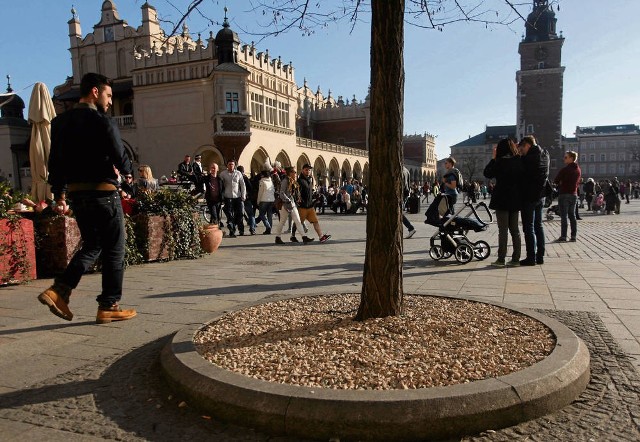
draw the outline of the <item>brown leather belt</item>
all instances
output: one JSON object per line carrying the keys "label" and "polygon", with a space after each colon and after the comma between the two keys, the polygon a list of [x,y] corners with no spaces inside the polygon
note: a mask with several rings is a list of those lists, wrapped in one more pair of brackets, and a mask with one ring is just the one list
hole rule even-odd
{"label": "brown leather belt", "polygon": [[68,185],[68,192],[87,191],[95,191],[93,190],[102,191],[113,191],[117,190],[116,186],[110,183],[102,182],[91,183],[89,182],[85,183],[72,183]]}

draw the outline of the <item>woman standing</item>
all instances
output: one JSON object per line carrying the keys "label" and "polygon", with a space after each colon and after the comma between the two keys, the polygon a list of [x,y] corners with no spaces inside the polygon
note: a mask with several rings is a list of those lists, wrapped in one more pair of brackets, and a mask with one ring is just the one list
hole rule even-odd
{"label": "woman standing", "polygon": [[273,207],[275,199],[275,186],[268,170],[261,171],[261,178],[259,182],[259,186],[257,200],[259,211],[259,220],[262,222],[266,229],[263,233],[264,235],[271,234],[272,225]]}
{"label": "woman standing", "polygon": [[[499,232],[498,259],[491,265],[499,267],[520,265],[521,245],[521,239],[518,224],[518,219],[521,203],[521,182],[524,172],[524,168],[515,142],[510,139],[503,139],[494,147],[492,160],[487,165],[484,170],[484,176],[490,179],[495,179],[495,185],[493,190],[489,207],[495,210]],[[511,260],[505,264],[509,232],[512,238],[513,250]]]}
{"label": "woman standing", "polygon": [[[280,219],[275,232],[276,236],[275,241],[276,244],[284,244],[280,236],[289,215],[290,214],[299,232],[304,232],[304,228],[302,225],[297,208],[297,204],[300,200],[300,189],[297,181],[296,170],[293,166],[285,168],[286,176],[281,182],[279,197],[284,202],[280,211]],[[313,239],[306,236],[301,236],[304,243],[313,241]],[[291,242],[299,242],[292,232]]]}

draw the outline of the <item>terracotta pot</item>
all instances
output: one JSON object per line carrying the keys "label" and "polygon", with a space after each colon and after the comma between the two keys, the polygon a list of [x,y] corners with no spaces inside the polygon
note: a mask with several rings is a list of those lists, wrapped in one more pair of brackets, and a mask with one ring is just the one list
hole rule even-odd
{"label": "terracotta pot", "polygon": [[216,224],[210,224],[203,227],[200,233],[201,245],[202,249],[207,253],[211,253],[215,252],[218,248],[221,242],[223,237],[223,233]]}

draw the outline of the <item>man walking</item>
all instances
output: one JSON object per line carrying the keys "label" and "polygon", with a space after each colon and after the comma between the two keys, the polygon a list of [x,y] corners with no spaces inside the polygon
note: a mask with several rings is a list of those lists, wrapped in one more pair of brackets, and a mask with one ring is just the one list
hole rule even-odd
{"label": "man walking", "polygon": [[[80,88],[81,96],[78,104],[71,110],[65,112],[53,120],[51,134],[52,138],[49,162],[49,178],[56,203],[55,210],[62,215],[67,211],[67,194],[71,203],[82,238],[82,246],[72,259],[63,274],[55,279],[54,284],[38,296],[38,300],[49,307],[53,314],[66,320],[71,320],[73,315],[68,306],[72,290],[76,288],[83,274],[93,266],[98,257],[102,256],[102,290],[96,299],[98,303],[96,323],[106,323],[134,318],[136,310],[122,310],[118,304],[121,299],[124,273],[125,239],[124,218],[119,194],[116,169],[125,175],[133,173],[131,163],[125,152],[117,125],[105,114],[112,103],[112,88],[109,80],[101,74],[89,73],[82,77]],[[91,167],[77,167],[78,158]]]}
{"label": "man walking", "polygon": [[306,220],[312,224],[320,242],[325,243],[331,236],[327,234],[323,234],[319,224],[314,205],[313,189],[312,166],[309,164],[304,164],[298,180],[300,187],[300,201],[298,209],[301,224]]}
{"label": "man walking", "polygon": [[402,216],[402,221],[404,226],[408,229],[408,233],[404,239],[409,239],[414,236],[416,232],[415,228],[407,218],[405,214],[405,207],[408,199],[410,195],[410,172],[404,165],[403,168],[402,175],[403,181],[403,191]]}
{"label": "man walking", "polygon": [[243,211],[243,202],[246,198],[246,192],[243,174],[237,170],[235,160],[232,159],[227,162],[227,169],[220,173],[220,178],[222,179],[224,188],[224,198],[225,204],[223,209],[227,217],[230,238],[235,238],[236,227],[242,237],[244,234]]}
{"label": "man walking", "polygon": [[526,250],[526,258],[519,263],[524,266],[531,266],[544,263],[545,243],[544,231],[542,225],[542,211],[544,200],[544,190],[548,177],[550,160],[548,153],[538,146],[533,136],[526,136],[521,140],[519,147],[524,165],[524,177],[522,190],[523,200],[521,214]]}
{"label": "man walking", "polygon": [[577,157],[577,153],[573,151],[566,151],[563,159],[565,166],[559,170],[554,181],[558,188],[558,203],[561,221],[561,234],[557,241],[567,241],[568,217],[571,229],[571,234],[570,241],[575,242],[577,238],[577,224],[576,220],[577,196],[577,192],[581,176],[581,172],[580,168],[576,162]]}

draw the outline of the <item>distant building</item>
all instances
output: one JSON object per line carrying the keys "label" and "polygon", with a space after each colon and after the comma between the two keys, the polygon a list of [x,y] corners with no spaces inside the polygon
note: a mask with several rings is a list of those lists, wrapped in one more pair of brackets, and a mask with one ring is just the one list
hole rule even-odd
{"label": "distant building", "polygon": [[579,155],[579,163],[583,176],[597,179],[617,177],[636,180],[640,178],[640,126],[632,124],[586,127],[576,127],[576,150]]}
{"label": "distant building", "polygon": [[[241,45],[239,37],[230,27],[226,16],[222,29],[214,36],[212,32],[205,40],[200,35],[192,36],[185,25],[179,35],[168,37],[161,28],[156,9],[147,2],[141,6],[142,24],[135,29],[120,17],[114,2],[107,0],[102,3],[100,20],[89,34],[83,36],[79,20],[74,9],[68,23],[73,75],[53,91],[59,113],[79,100],[79,81],[86,72],[98,72],[114,80],[113,114],[119,124],[126,150],[134,162],[149,164],[156,176],[168,175],[187,154],[200,154],[205,167],[214,162],[224,165],[228,159],[236,159],[248,172],[257,173],[269,162],[279,161],[283,166],[294,165],[300,169],[304,163],[312,163],[318,184],[341,183],[352,178],[366,182],[369,178],[368,131],[370,114],[368,96],[364,101],[335,99],[330,92],[325,96],[318,87],[314,93],[305,82],[300,88],[296,83],[293,64],[271,56],[268,50],[260,51],[253,45]],[[417,179],[435,175],[434,138],[424,135],[419,153],[411,136],[409,159]]]}
{"label": "distant building", "polygon": [[451,146],[451,155],[457,162],[456,167],[461,171],[465,181],[474,181],[483,182],[487,180],[484,177],[483,172],[485,167],[492,157],[493,148],[500,140],[508,137],[512,138],[516,138],[516,126],[512,125],[510,126],[487,126],[485,131],[455,145]]}
{"label": "distant building", "polygon": [[31,128],[28,122],[24,117],[25,104],[21,97],[14,93],[8,80],[6,93],[0,95],[0,181],[9,181],[13,188],[28,189],[31,184],[31,176],[29,164],[29,144]]}

